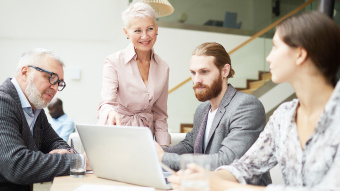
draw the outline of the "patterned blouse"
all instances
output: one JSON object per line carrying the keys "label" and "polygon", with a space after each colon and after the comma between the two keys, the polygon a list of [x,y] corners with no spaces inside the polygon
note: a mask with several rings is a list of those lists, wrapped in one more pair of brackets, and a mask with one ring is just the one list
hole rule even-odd
{"label": "patterned blouse", "polygon": [[297,106],[299,102],[296,98],[293,101],[282,104],[274,113],[271,117],[264,130],[254,144],[241,159],[234,161],[230,166],[221,166],[216,170],[223,169],[230,171],[240,183],[256,183],[259,179],[259,174],[266,172],[276,165],[279,165],[285,185],[269,185],[265,190],[286,190],[303,191],[308,190],[312,191],[323,190],[340,190],[340,149],[339,145],[340,141],[340,81],[336,87],[321,116],[312,135],[308,140],[302,150],[299,140],[295,118]]}

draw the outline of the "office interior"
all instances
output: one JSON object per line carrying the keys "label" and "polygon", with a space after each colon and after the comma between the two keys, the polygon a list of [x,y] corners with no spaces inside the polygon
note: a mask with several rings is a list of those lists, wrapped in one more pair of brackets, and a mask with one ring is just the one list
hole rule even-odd
{"label": "office interior", "polygon": [[[28,1],[16,0],[0,0],[0,82],[14,76],[18,62],[22,53],[34,48],[45,48],[57,52],[65,62],[65,79],[67,86],[62,92],[58,92],[56,96],[64,101],[64,111],[77,123],[84,123],[95,124],[97,120],[96,114],[100,98],[103,65],[105,57],[126,47],[130,42],[124,34],[121,14],[132,0],[102,0],[98,1],[82,0],[62,0],[54,1],[32,0]],[[173,14],[165,17],[158,18],[159,32],[154,49],[168,64],[170,68],[168,108],[168,117],[169,131],[173,133],[181,132],[181,124],[192,124],[193,117],[195,110],[200,103],[195,97],[192,88],[192,84],[190,80],[180,85],[190,77],[189,66],[190,57],[193,49],[200,44],[206,42],[217,42],[223,45],[228,52],[249,39],[254,35],[292,11],[304,4],[311,2],[300,11],[316,10],[320,1],[294,0],[194,0],[187,1],[178,0],[169,0],[175,10]],[[229,83],[240,90],[247,89],[247,80],[260,80],[259,72],[268,72],[268,64],[265,59],[271,49],[271,39],[275,29],[271,29],[231,54],[232,65],[236,73],[234,78],[230,79]],[[261,84],[270,86],[262,91],[255,90],[251,93],[258,97],[263,104],[268,114],[284,101],[294,98],[293,89],[287,84],[273,85],[267,80]],[[336,0],[334,10],[334,20],[340,25],[340,1]],[[231,19],[228,23],[228,15]]]}
{"label": "office interior", "polygon": [[[126,47],[129,43],[124,34],[121,13],[129,5],[129,0],[73,1],[62,0],[52,1],[32,0],[28,1],[12,0],[0,0],[0,63],[1,67],[0,76],[1,81],[14,76],[18,62],[22,53],[28,50],[39,47],[49,49],[58,53],[65,62],[65,79],[67,87],[55,96],[63,100],[65,112],[77,123],[97,123],[96,113],[100,96],[104,58],[109,55]],[[173,14],[165,17],[158,18],[159,26],[159,33],[157,41],[154,47],[156,52],[170,65],[169,90],[179,87],[168,95],[168,123],[170,132],[180,132],[180,125],[192,123],[194,111],[200,103],[194,96],[191,80],[178,87],[178,85],[190,77],[189,66],[190,54],[195,47],[204,42],[217,42],[222,44],[229,52],[258,32],[291,11],[309,1],[305,0],[213,0],[192,0],[188,1],[176,0],[169,0],[175,10]],[[236,88],[245,89],[247,85],[247,80],[258,80],[260,71],[268,71],[268,63],[264,60],[271,48],[272,29],[241,48],[231,55],[232,65],[236,72],[236,76],[228,81]],[[292,96],[292,88],[284,84],[282,88],[274,87],[276,96],[258,96],[268,112],[272,111],[278,104]],[[314,1],[301,11],[316,10],[319,1]],[[338,24],[340,15],[336,12],[340,3],[336,0],[334,17]],[[232,14],[231,24],[223,23],[227,14]],[[290,92],[282,97],[280,92]],[[277,101],[274,97],[280,97]]]}

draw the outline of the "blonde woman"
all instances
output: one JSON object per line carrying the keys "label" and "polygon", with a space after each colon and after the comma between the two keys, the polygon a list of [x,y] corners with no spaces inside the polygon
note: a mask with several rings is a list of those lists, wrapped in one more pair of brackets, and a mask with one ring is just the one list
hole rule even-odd
{"label": "blonde woman", "polygon": [[128,40],[131,41],[130,45],[125,49],[108,56],[105,60],[104,68],[103,72],[102,97],[97,114],[99,124],[134,126],[141,126],[150,128],[157,142],[164,147],[170,145],[170,136],[168,132],[167,117],[168,84],[169,72],[169,67],[155,52],[153,47],[157,39],[158,28],[155,12],[150,5],[140,2],[136,2],[131,4],[123,13],[122,18],[125,26],[123,29]]}

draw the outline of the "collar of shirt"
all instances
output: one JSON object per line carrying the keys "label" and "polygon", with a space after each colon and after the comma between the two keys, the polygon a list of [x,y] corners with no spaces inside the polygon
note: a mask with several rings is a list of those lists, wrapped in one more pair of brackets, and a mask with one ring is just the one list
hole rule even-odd
{"label": "collar of shirt", "polygon": [[[332,128],[328,126],[338,117],[335,115],[339,114],[339,112],[335,111],[339,109],[340,93],[340,80],[339,80],[336,85],[332,94],[329,100],[325,106],[323,113],[322,113],[318,122],[315,129],[316,132],[324,133],[327,129]],[[332,127],[336,126],[337,129],[338,127],[339,126],[334,125]]]}
{"label": "collar of shirt", "polygon": [[11,81],[15,87],[19,97],[21,104],[23,110],[26,115],[25,115],[27,122],[30,127],[30,129],[33,136],[33,126],[34,128],[35,121],[41,110],[42,109],[39,109],[33,110],[25,95],[19,85],[15,78],[12,78]]}
{"label": "collar of shirt", "polygon": [[[310,142],[315,142],[319,140],[316,137],[321,135],[325,133],[325,131],[337,132],[337,130],[336,129],[332,130],[330,129],[335,127],[338,128],[338,126],[334,125],[330,125],[336,118],[338,113],[336,111],[338,107],[339,109],[340,103],[339,105],[340,95],[340,80],[339,80],[330,98],[326,104],[324,110],[320,116],[318,121],[315,127],[314,133],[310,136],[306,144],[306,146],[304,150],[305,152],[310,146]],[[297,128],[296,118],[297,112],[297,108],[299,104],[299,100],[297,98],[291,101],[292,104],[286,105],[287,114],[286,112],[285,115],[288,116],[286,122],[292,123],[291,128]]]}
{"label": "collar of shirt", "polygon": [[[135,59],[136,61],[137,55],[135,51],[134,45],[131,42],[128,47],[125,50],[126,57],[125,55],[124,60],[124,64],[126,64],[132,60],[133,59]],[[152,48],[151,51],[151,60],[155,60],[156,64],[157,63],[159,62],[157,56],[155,56],[154,52],[154,48]]]}
{"label": "collar of shirt", "polygon": [[56,119],[54,118],[52,118],[52,120],[57,121],[64,121],[67,117],[66,113],[63,114],[63,115]]}

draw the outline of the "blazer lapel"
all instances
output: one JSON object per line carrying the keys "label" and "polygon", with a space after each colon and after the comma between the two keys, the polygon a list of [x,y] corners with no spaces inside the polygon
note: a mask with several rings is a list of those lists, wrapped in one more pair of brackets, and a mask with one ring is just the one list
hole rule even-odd
{"label": "blazer lapel", "polygon": [[43,130],[44,129],[41,129],[42,124],[41,126],[40,113],[35,123],[33,131],[34,131],[34,136],[33,134],[36,149],[39,150],[41,149],[41,144],[40,146],[41,142],[40,140],[41,138],[41,134]]}
{"label": "blazer lapel", "polygon": [[22,124],[21,128],[19,127],[20,132],[23,136],[23,140],[28,148],[31,150],[38,150],[28,124],[21,104],[20,99],[15,87],[11,81],[10,77],[9,79],[6,80],[3,85],[7,88],[7,92],[15,101],[19,109],[18,109],[22,120]]}
{"label": "blazer lapel", "polygon": [[227,109],[227,107],[236,93],[238,91],[230,84],[228,84],[228,87],[226,92],[225,93],[223,98],[222,99],[217,112],[214,118],[211,129],[209,133],[208,140],[208,145],[212,137],[212,136],[216,130],[219,125],[221,120],[225,113]]}
{"label": "blazer lapel", "polygon": [[206,127],[208,115],[208,113],[210,109],[210,107],[206,107],[208,108],[203,112],[202,118],[203,116],[203,120],[201,122],[200,126],[199,131],[195,140],[194,149],[194,153],[203,153],[203,147],[204,135]]}

